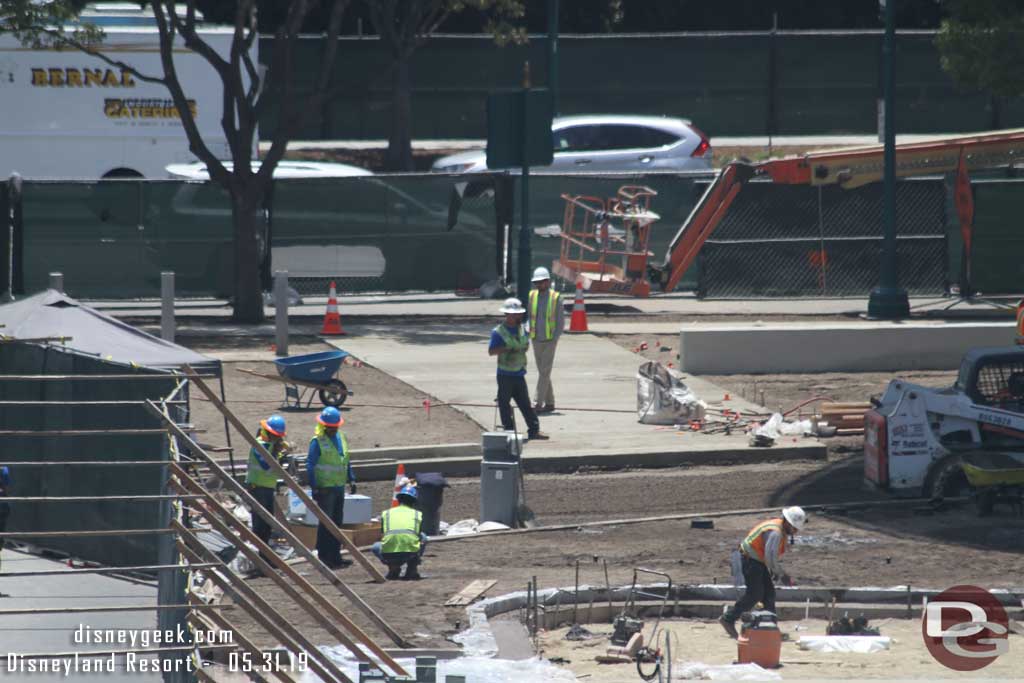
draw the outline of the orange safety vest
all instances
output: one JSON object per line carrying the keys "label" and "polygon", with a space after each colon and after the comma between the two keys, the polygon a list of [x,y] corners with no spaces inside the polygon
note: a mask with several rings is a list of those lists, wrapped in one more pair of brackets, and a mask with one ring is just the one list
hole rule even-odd
{"label": "orange safety vest", "polygon": [[1016,312],[1016,334],[1015,343],[1018,345],[1024,345],[1024,299],[1017,303]]}
{"label": "orange safety vest", "polygon": [[741,551],[748,556],[766,565],[765,551],[768,532],[777,531],[781,536],[779,548],[779,557],[783,555],[787,546],[787,537],[784,530],[784,520],[780,518],[774,518],[760,523],[752,528],[740,545]]}

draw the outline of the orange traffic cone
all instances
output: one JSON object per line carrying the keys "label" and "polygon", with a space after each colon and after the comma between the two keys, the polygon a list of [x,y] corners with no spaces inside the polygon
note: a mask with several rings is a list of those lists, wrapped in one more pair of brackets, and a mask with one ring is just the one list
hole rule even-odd
{"label": "orange traffic cone", "polygon": [[320,334],[325,335],[345,335],[346,333],[342,328],[341,321],[336,298],[336,286],[334,280],[330,284],[329,296],[322,329]]}
{"label": "orange traffic cone", "polygon": [[573,308],[571,316],[569,332],[587,332],[588,328],[584,300],[582,281],[577,279],[576,288],[576,294]]}
{"label": "orange traffic cone", "polygon": [[396,507],[400,504],[397,499],[397,495],[408,482],[408,479],[405,474],[404,465],[400,463],[397,468],[393,492],[393,495],[391,507]]}

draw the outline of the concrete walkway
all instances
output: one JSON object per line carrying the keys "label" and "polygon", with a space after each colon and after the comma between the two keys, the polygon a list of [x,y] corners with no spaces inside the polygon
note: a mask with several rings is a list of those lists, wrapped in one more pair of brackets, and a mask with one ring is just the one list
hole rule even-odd
{"label": "concrete walkway", "polygon": [[[642,358],[596,335],[564,335],[559,345],[553,376],[558,412],[541,416],[541,429],[552,439],[528,443],[523,457],[578,464],[615,467],[672,465],[687,462],[743,461],[747,459],[824,458],[824,447],[812,439],[799,439],[768,449],[750,449],[745,435],[708,435],[637,423],[635,374]],[[378,325],[351,325],[350,336],[331,342],[376,367],[445,402],[471,404],[457,407],[487,430],[495,426],[495,360],[485,352],[491,324],[464,324]],[[761,413],[763,408],[737,398],[723,404],[724,390],[699,378],[689,377],[685,381],[712,407]],[[531,395],[534,391],[536,374],[527,372]],[[516,413],[520,431],[525,431],[520,414]]]}
{"label": "concrete walkway", "polygon": [[[0,641],[4,655],[0,662],[0,680],[52,682],[61,681],[100,681],[118,678],[126,680],[157,683],[163,679],[159,673],[125,672],[125,659],[118,657],[116,673],[90,673],[72,668],[69,674],[29,672],[25,667],[47,660],[24,660],[10,657],[10,653],[31,654],[121,650],[133,648],[130,644],[75,643],[75,634],[80,628],[84,636],[93,630],[124,629],[136,634],[137,639],[147,638],[151,648],[160,646],[152,644],[157,623],[156,609],[142,611],[23,614],[4,615],[0,621]],[[156,588],[102,575],[79,573],[60,562],[6,549],[1,551],[3,572],[56,571],[66,570],[68,575],[23,577],[0,577],[0,592],[7,594],[0,602],[3,610],[140,606],[157,605]],[[74,660],[61,660],[74,667]],[[16,668],[11,672],[7,668],[12,662]],[[151,656],[139,655],[139,661]]]}
{"label": "concrete walkway", "polygon": [[[699,299],[689,293],[672,293],[643,298],[589,294],[585,300],[592,324],[598,323],[603,316],[662,316],[681,322],[704,316],[738,316],[753,320],[781,316],[830,316],[857,317],[867,311],[867,298],[817,299]],[[344,323],[350,318],[405,316],[492,318],[500,305],[500,301],[458,296],[448,293],[398,293],[389,295],[375,294],[339,295],[339,308]],[[1009,308],[1000,310],[986,301],[964,301],[943,297],[911,298],[912,313],[917,317],[942,317],[989,316],[1012,320],[1014,315]],[[180,327],[187,326],[189,321],[214,321],[229,318],[232,310],[226,301],[212,299],[176,301],[176,312]],[[88,304],[116,317],[159,319],[160,301],[151,300],[84,300]],[[289,307],[289,314],[293,322],[305,318],[319,321],[325,312],[326,296],[306,297],[303,305]],[[265,311],[272,326],[274,310],[268,307]],[[567,305],[572,301],[572,293],[567,291],[565,300]],[[72,297],[74,286],[69,282]]]}

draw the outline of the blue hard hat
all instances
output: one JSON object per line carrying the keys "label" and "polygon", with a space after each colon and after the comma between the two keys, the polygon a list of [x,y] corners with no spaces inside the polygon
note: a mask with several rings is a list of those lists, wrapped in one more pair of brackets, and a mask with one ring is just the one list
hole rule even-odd
{"label": "blue hard hat", "polygon": [[416,502],[418,496],[416,487],[409,485],[405,485],[397,494],[396,496],[400,501],[402,496],[406,496],[409,500],[409,502]]}
{"label": "blue hard hat", "polygon": [[318,418],[318,422],[323,425],[329,427],[338,427],[345,423],[344,422],[338,409],[334,407],[327,407],[323,409]]}
{"label": "blue hard hat", "polygon": [[284,418],[280,415],[274,414],[260,423],[263,428],[270,434],[275,436],[282,437],[286,435],[286,423]]}

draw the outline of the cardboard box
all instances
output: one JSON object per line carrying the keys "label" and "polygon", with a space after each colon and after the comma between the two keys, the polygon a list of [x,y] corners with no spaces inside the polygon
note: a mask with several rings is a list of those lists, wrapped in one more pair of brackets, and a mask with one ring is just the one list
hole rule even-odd
{"label": "cardboard box", "polygon": [[[361,547],[370,545],[381,540],[380,522],[368,522],[354,525],[342,525],[342,530],[356,546]],[[288,521],[287,526],[296,537],[309,549],[315,549],[316,541],[317,525],[307,525]]]}
{"label": "cardboard box", "polygon": [[[314,526],[318,523],[316,516],[310,512],[294,492],[285,489],[276,494],[277,509],[284,512],[279,513],[278,520],[283,521],[286,516],[289,521],[298,522]],[[355,524],[368,522],[372,516],[372,501],[370,497],[360,494],[353,495],[345,494],[344,517],[347,523]],[[305,489],[306,493],[312,497],[311,490]]]}

